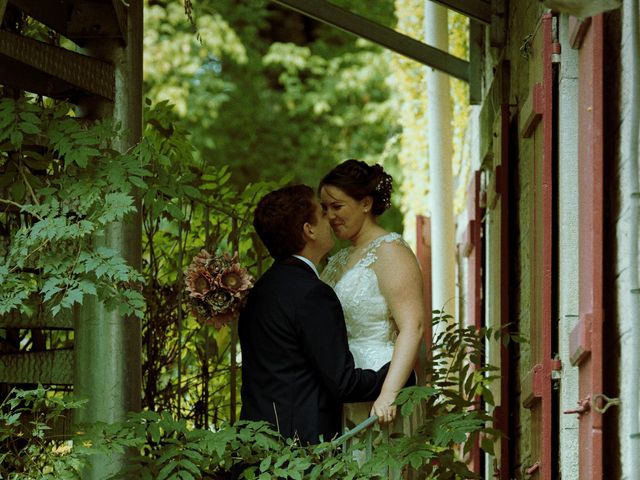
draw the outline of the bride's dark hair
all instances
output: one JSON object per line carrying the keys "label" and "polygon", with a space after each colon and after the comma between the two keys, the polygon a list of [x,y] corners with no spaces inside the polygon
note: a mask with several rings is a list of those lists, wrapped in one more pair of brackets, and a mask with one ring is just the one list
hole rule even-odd
{"label": "bride's dark hair", "polygon": [[321,181],[318,188],[318,192],[326,185],[334,186],[356,200],[361,200],[367,196],[371,196],[373,200],[372,213],[374,216],[378,216],[391,206],[392,178],[379,164],[369,165],[365,162],[354,159],[348,159],[331,170]]}

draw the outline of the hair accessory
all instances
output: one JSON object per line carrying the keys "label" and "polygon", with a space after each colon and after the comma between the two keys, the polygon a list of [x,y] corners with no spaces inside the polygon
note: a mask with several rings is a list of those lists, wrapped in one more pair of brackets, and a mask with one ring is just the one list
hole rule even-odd
{"label": "hair accessory", "polygon": [[390,208],[391,204],[392,178],[390,175],[384,174],[378,183],[375,189],[380,195],[380,199],[383,203],[386,209]]}

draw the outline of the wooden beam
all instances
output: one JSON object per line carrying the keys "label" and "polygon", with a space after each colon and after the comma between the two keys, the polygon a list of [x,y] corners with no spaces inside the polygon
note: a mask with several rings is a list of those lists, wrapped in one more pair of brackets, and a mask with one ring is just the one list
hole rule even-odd
{"label": "wooden beam", "polygon": [[434,2],[442,5],[449,9],[453,10],[466,16],[473,20],[480,22],[486,25],[491,24],[491,8],[490,4],[482,0],[433,0]]}
{"label": "wooden beam", "polygon": [[73,385],[73,350],[68,350],[52,350],[40,352],[31,352],[0,355],[0,383],[21,384],[27,384],[40,383],[44,385]]}
{"label": "wooden beam", "polygon": [[29,16],[58,32],[64,35],[66,32],[66,24],[69,18],[70,12],[73,7],[74,0],[57,0],[53,1],[49,0],[44,1],[40,0],[10,0],[8,2]]}
{"label": "wooden beam", "polygon": [[274,2],[310,17],[336,27],[350,33],[373,42],[388,49],[464,81],[469,81],[469,62],[438,49],[425,44],[382,25],[334,5],[324,0],[273,0]]}
{"label": "wooden beam", "polygon": [[[124,43],[122,28],[126,29],[126,12],[124,17],[118,17],[122,12],[119,8],[116,12],[112,4],[100,4],[85,2],[76,2],[70,16],[67,26],[65,35],[80,45],[84,45],[85,41],[89,39],[104,38],[121,39]],[[121,0],[115,2],[120,5]],[[120,24],[124,21],[124,25]]]}
{"label": "wooden beam", "polygon": [[53,318],[48,311],[30,318],[15,312],[0,317],[0,328],[16,328],[23,329],[40,328],[51,329],[68,330],[73,329],[73,318],[71,310],[65,309]]}
{"label": "wooden beam", "polygon": [[126,9],[120,0],[114,0],[108,3],[96,3],[95,1],[79,0],[9,0],[10,3],[28,15],[64,36],[81,45],[88,39],[95,38],[117,38],[124,41],[124,33],[126,33]]}
{"label": "wooden beam", "polygon": [[0,83],[56,98],[73,97],[79,95],[94,94],[113,101],[115,94],[115,70],[112,64],[58,47],[6,31],[0,31]]}
{"label": "wooden beam", "polygon": [[482,103],[482,82],[484,43],[484,33],[485,27],[479,22],[471,19],[469,29],[469,55],[470,59],[469,78],[469,96],[471,105],[478,105]]}
{"label": "wooden beam", "polygon": [[128,7],[125,7],[125,3],[121,0],[112,0],[112,4],[123,41],[126,45],[127,39],[128,17]]}
{"label": "wooden beam", "polygon": [[489,37],[490,37],[490,46],[497,48],[504,46],[506,42],[506,33],[507,25],[506,21],[507,15],[507,9],[505,3],[506,0],[491,0],[491,17]]}
{"label": "wooden beam", "polygon": [[4,18],[4,14],[7,6],[8,0],[0,0],[0,25],[1,25]]}

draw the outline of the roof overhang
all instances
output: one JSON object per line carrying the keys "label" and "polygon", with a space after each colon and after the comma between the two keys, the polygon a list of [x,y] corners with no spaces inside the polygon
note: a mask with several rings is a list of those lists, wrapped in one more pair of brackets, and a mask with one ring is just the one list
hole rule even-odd
{"label": "roof overhang", "polygon": [[470,18],[470,62],[426,44],[324,0],[271,0],[276,3],[360,37],[454,77],[469,83],[471,103],[479,103],[481,74],[481,67],[480,63],[481,53],[478,42],[482,42],[482,26],[491,23],[491,5],[484,0],[437,0],[435,1]]}

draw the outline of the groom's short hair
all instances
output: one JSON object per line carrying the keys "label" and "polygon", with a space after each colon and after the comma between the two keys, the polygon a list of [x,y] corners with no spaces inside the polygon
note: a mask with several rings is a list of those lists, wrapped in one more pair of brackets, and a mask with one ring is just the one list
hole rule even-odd
{"label": "groom's short hair", "polygon": [[315,214],[316,206],[314,202],[315,194],[313,188],[301,184],[284,187],[266,194],[259,202],[255,210],[253,224],[256,231],[272,257],[277,260],[282,259],[302,251],[306,243],[303,236],[303,227],[305,223],[315,224],[317,220]]}

